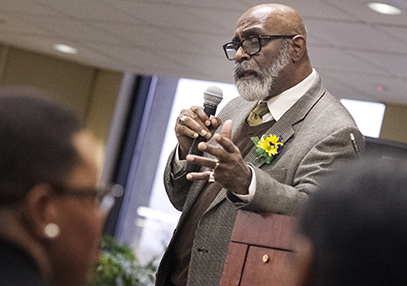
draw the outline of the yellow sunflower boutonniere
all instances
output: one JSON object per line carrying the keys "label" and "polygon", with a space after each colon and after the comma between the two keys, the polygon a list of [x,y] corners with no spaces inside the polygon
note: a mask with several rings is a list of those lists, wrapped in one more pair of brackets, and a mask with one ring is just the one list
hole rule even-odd
{"label": "yellow sunflower boutonniere", "polygon": [[279,154],[283,146],[284,145],[282,140],[281,137],[271,134],[269,136],[265,135],[262,136],[260,140],[258,137],[251,137],[251,139],[254,143],[257,148],[256,151],[259,155],[257,159],[264,157],[268,165],[274,157]]}

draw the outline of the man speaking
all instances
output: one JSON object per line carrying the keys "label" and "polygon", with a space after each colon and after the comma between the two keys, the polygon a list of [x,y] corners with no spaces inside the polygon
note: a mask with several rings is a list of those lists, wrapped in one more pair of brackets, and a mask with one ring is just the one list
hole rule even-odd
{"label": "man speaking", "polygon": [[[326,90],[318,73],[313,69],[307,53],[307,38],[305,25],[297,11],[285,5],[269,4],[253,7],[243,14],[238,21],[231,41],[223,46],[227,59],[235,61],[234,78],[240,96],[232,101],[215,117],[209,118],[202,108],[194,106],[181,112],[175,127],[178,144],[169,158],[164,175],[165,187],[171,202],[182,214],[176,229],[158,270],[156,285],[218,285],[221,277],[232,231],[238,210],[294,215],[298,213],[310,194],[316,190],[325,176],[340,169],[350,160],[358,157],[364,146],[364,139],[348,111]],[[209,141],[199,143],[198,148],[204,152],[203,156],[187,154],[192,142],[201,135]],[[197,172],[186,172],[187,162],[202,166]]]}

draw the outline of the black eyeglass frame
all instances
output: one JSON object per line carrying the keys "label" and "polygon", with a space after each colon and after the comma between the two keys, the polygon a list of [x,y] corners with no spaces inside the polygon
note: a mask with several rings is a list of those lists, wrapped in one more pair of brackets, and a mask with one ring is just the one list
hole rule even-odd
{"label": "black eyeglass frame", "polygon": [[[235,53],[236,53],[240,47],[242,47],[245,53],[251,56],[258,54],[261,51],[262,47],[261,40],[265,39],[269,40],[280,39],[291,39],[297,35],[254,35],[244,39],[238,43],[233,41],[227,43],[222,46],[226,56],[228,60],[235,60],[235,57],[231,58],[229,56],[226,47],[229,45],[233,44],[237,44],[238,45],[234,47]],[[246,41],[251,39],[253,38],[257,38],[259,43],[259,50],[253,53],[249,53],[245,48],[243,44]]]}

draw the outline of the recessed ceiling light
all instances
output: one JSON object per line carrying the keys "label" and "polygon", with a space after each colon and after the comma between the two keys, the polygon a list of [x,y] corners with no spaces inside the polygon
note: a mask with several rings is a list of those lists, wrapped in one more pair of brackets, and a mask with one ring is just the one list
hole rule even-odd
{"label": "recessed ceiling light", "polygon": [[375,2],[373,2],[368,4],[369,8],[376,12],[383,14],[390,15],[397,15],[401,14],[402,11],[398,8],[387,4]]}
{"label": "recessed ceiling light", "polygon": [[69,54],[77,54],[78,52],[78,50],[77,49],[67,45],[61,44],[54,44],[53,47],[58,51]]}

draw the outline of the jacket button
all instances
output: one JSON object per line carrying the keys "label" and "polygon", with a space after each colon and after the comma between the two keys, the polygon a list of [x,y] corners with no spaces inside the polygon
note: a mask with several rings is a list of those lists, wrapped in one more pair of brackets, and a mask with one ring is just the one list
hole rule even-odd
{"label": "jacket button", "polygon": [[262,259],[264,263],[270,262],[269,261],[269,257],[266,253],[266,255],[264,255]]}

